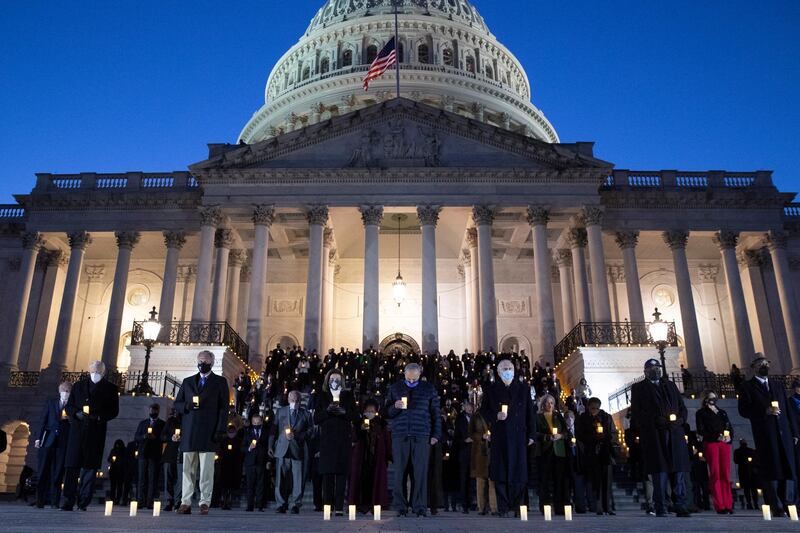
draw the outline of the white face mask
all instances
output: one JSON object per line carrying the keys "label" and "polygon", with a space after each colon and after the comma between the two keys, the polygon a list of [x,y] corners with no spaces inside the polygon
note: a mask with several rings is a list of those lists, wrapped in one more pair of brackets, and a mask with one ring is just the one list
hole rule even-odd
{"label": "white face mask", "polygon": [[68,400],[70,393],[68,392],[59,392],[59,394],[61,402],[66,403]]}
{"label": "white face mask", "polygon": [[92,382],[96,384],[97,383],[102,379],[102,374],[95,372],[91,372],[90,374],[90,378]]}
{"label": "white face mask", "polygon": [[297,407],[297,403],[295,402],[291,402],[289,403],[290,409],[296,409]]}

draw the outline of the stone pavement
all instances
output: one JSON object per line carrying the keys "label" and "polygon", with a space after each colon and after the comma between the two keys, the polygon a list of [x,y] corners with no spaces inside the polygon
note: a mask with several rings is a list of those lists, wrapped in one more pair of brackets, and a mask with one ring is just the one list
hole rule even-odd
{"label": "stone pavement", "polygon": [[226,511],[212,509],[208,516],[181,516],[165,512],[159,519],[143,512],[136,517],[128,517],[128,509],[116,509],[112,517],[104,517],[102,505],[94,505],[86,512],[75,511],[71,513],[48,509],[38,510],[23,504],[2,502],[0,506],[0,531],[12,533],[59,531],[72,532],[162,531],[172,533],[199,531],[267,531],[271,533],[292,532],[416,532],[429,533],[486,531],[492,529],[495,533],[523,531],[571,532],[638,532],[678,530],[682,533],[701,532],[757,531],[762,532],[800,532],[800,522],[790,522],[787,518],[765,522],[754,511],[743,511],[733,516],[720,516],[708,512],[682,519],[649,517],[637,512],[624,512],[614,517],[599,517],[592,515],[576,515],[574,522],[566,522],[563,517],[555,517],[554,521],[547,523],[539,513],[531,513],[529,522],[478,516],[473,513],[467,516],[457,513],[442,513],[438,516],[423,519],[409,518],[397,518],[390,511],[382,522],[374,522],[359,515],[359,521],[349,522],[345,516],[324,523],[321,514],[306,511],[298,515],[276,515],[273,508],[264,513],[246,513],[242,510]]}

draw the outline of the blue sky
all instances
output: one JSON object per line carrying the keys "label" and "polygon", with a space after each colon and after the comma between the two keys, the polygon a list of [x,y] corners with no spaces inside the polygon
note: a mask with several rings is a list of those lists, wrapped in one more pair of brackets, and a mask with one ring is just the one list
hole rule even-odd
{"label": "blue sky", "polygon": [[[64,2],[31,0],[5,3],[0,21],[0,203],[13,201],[11,194],[29,192],[36,172],[180,170],[206,156],[206,142],[233,142],[249,117],[263,102],[263,87],[273,63],[299,38],[323,0],[241,0],[233,2],[150,0]],[[800,2],[793,0],[748,1],[728,0],[643,2],[631,0],[609,2],[514,0],[473,0],[494,33],[523,62],[532,84],[533,103],[544,111],[564,141],[596,141],[595,153],[620,168],[702,170],[714,169],[737,170],[774,169],[777,183],[782,190],[800,191],[796,160],[800,152],[800,89]]]}

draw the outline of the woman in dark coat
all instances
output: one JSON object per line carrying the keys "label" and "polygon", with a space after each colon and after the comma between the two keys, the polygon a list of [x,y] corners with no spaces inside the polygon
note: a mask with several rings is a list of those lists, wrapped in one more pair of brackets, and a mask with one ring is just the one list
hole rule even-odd
{"label": "woman in dark coat", "polygon": [[348,504],[357,505],[360,513],[366,513],[372,510],[374,505],[381,505],[384,509],[390,505],[388,490],[388,478],[387,467],[392,458],[391,437],[385,420],[377,416],[379,405],[374,399],[370,399],[365,402],[363,419],[357,423],[353,431],[353,445],[352,449],[348,497]]}
{"label": "woman in dark coat", "polygon": [[703,405],[696,413],[696,434],[702,439],[704,455],[708,468],[709,488],[717,514],[733,514],[733,501],[731,489],[730,469],[731,459],[731,444],[733,436],[733,429],[726,412],[716,406],[717,398],[715,392],[708,392],[704,398]]}
{"label": "woman in dark coat", "polygon": [[323,476],[323,504],[333,505],[337,516],[343,515],[344,499],[349,463],[352,423],[358,418],[352,392],[343,390],[344,378],[340,371],[334,369],[329,371],[323,384],[322,393],[318,395],[318,401],[314,414],[314,423],[319,426],[321,444],[319,454],[318,473]]}
{"label": "woman in dark coat", "polygon": [[220,494],[220,505],[223,510],[231,510],[234,493],[238,492],[241,487],[243,470],[243,454],[241,450],[242,436],[233,424],[228,424],[226,435],[221,441],[217,455],[218,459],[216,465],[215,471],[219,472],[218,479]]}
{"label": "woman in dark coat", "polygon": [[566,473],[567,446],[565,440],[569,438],[566,423],[561,413],[555,410],[555,398],[547,393],[539,401],[539,413],[537,417],[536,429],[537,453],[539,464],[540,481],[539,486],[539,503],[541,512],[544,505],[550,505],[554,514],[563,514],[567,496]]}
{"label": "woman in dark coat", "polygon": [[122,505],[124,498],[124,489],[126,458],[126,447],[124,441],[117,439],[114,444],[108,456],[110,489],[109,498],[116,505]]}

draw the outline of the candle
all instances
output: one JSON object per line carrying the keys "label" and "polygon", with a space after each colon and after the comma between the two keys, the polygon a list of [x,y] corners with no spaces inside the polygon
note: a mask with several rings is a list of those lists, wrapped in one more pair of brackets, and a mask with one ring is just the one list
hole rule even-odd
{"label": "candle", "polygon": [[192,401],[195,408],[198,408],[199,406],[199,396],[196,395],[192,397]]}
{"label": "candle", "polygon": [[402,406],[403,409],[407,409],[408,407],[408,397],[405,396],[401,398]]}
{"label": "candle", "polygon": [[255,439],[254,438],[251,442],[251,447],[255,448],[257,445],[257,440]]}
{"label": "candle", "polygon": [[154,501],[153,504],[153,516],[155,517],[159,517],[161,512],[161,502],[159,501]]}
{"label": "candle", "polygon": [[147,433],[148,435],[152,435],[153,431],[153,428],[152,427],[148,427],[147,429]]}
{"label": "candle", "polygon": [[735,487],[736,485],[736,489],[740,489],[741,487],[740,482],[736,482]]}
{"label": "candle", "polygon": [[730,431],[728,430],[724,430],[723,432],[723,436],[726,438],[730,438]]}
{"label": "candle", "polygon": [[779,402],[777,401],[772,401],[771,403],[771,407],[776,409],[779,408]]}
{"label": "candle", "polygon": [[67,413],[65,409],[62,409],[61,416],[64,420],[65,419],[68,417]]}
{"label": "candle", "polygon": [[770,506],[765,504],[766,505],[762,505],[762,512],[763,518],[764,520],[769,521],[772,519]]}
{"label": "candle", "polygon": [[703,452],[699,452],[698,455],[698,456],[701,460],[703,457]]}
{"label": "candle", "polygon": [[356,519],[356,506],[354,505],[349,505],[349,520],[351,521],[355,521]]}
{"label": "candle", "polygon": [[677,417],[674,413],[669,415],[669,421],[671,422],[675,422],[677,419]]}
{"label": "candle", "polygon": [[323,516],[323,520],[328,521],[330,521],[331,517],[331,506],[326,504],[325,506],[324,504]]}
{"label": "candle", "polygon": [[105,502],[105,511],[104,516],[110,516],[112,515],[113,507],[113,501],[110,501],[110,500]]}
{"label": "candle", "polygon": [[528,521],[528,507],[524,505],[520,505],[520,517],[521,521]]}
{"label": "candle", "polygon": [[573,437],[571,438],[571,442],[574,446],[575,445],[577,441],[575,437]]}
{"label": "candle", "polygon": [[798,521],[798,514],[796,505],[788,505],[787,508],[788,513],[789,511],[790,520],[793,521]]}
{"label": "candle", "polygon": [[508,414],[508,405],[504,404],[501,407],[501,412],[506,415]]}
{"label": "candle", "polygon": [[228,444],[227,447],[227,448],[229,451],[232,450],[233,446],[232,448],[232,444]]}
{"label": "candle", "polygon": [[599,434],[603,434],[604,433],[604,429],[602,425],[598,424],[596,428],[596,432]]}
{"label": "candle", "polygon": [[138,506],[138,502],[136,501],[131,501],[130,505],[130,509],[129,516],[134,517],[137,515]]}
{"label": "candle", "polygon": [[115,462],[116,460],[116,456],[112,456],[111,460],[113,461],[111,462]]}
{"label": "candle", "polygon": [[376,521],[380,521],[381,519],[381,505],[374,505],[373,514],[375,522]]}
{"label": "candle", "polygon": [[137,449],[135,452],[135,457],[138,457],[139,452]]}
{"label": "candle", "polygon": [[555,427],[553,427],[552,430],[552,435],[554,436],[558,434],[558,429]]}
{"label": "candle", "polygon": [[91,412],[90,411],[89,405],[84,405],[83,408],[83,413],[87,415]]}
{"label": "candle", "polygon": [[752,460],[752,457],[748,457],[747,460],[748,462],[752,462],[753,458]]}
{"label": "candle", "polygon": [[552,507],[549,505],[544,505],[543,509],[544,515],[544,520],[547,521],[552,521]]}
{"label": "candle", "polygon": [[176,428],[175,431],[175,436],[180,437],[181,433],[181,429],[180,428]]}
{"label": "candle", "polygon": [[565,516],[565,520],[568,521],[572,521],[573,518],[572,513],[572,506],[570,505],[565,505],[564,510]]}

